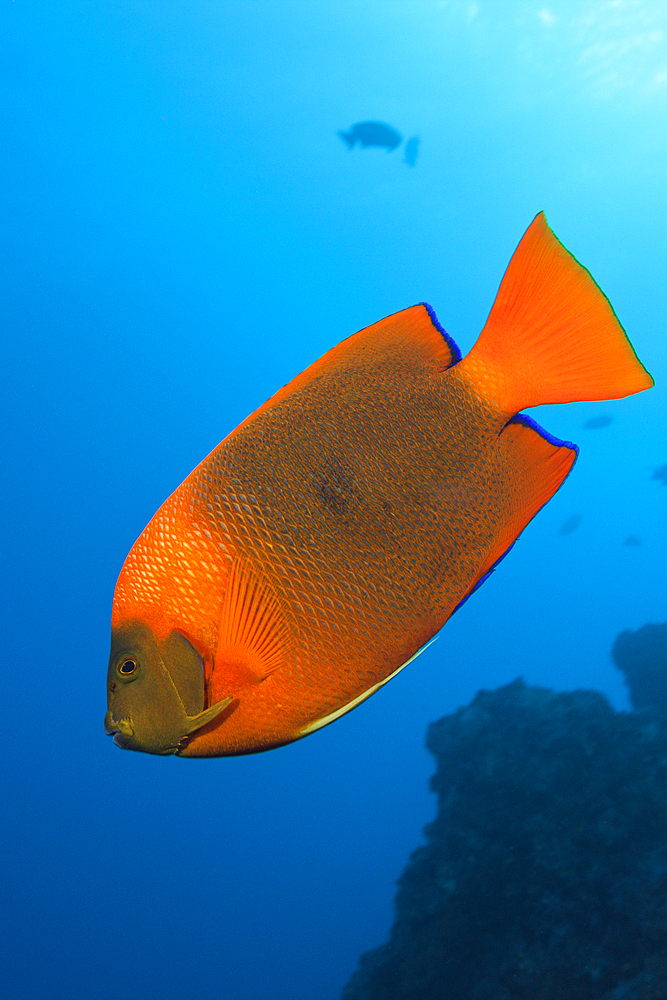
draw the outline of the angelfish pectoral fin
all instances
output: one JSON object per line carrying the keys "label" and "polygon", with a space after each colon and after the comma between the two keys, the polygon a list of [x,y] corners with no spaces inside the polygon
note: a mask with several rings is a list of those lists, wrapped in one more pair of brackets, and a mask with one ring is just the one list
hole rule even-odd
{"label": "angelfish pectoral fin", "polygon": [[231,566],[221,607],[213,674],[224,678],[223,689],[232,690],[250,683],[260,683],[289,660],[289,630],[282,607],[267,581],[244,561],[237,559]]}
{"label": "angelfish pectoral fin", "polygon": [[220,715],[229,705],[234,700],[231,696],[218,702],[195,716],[186,716],[187,726],[182,736],[188,736],[212,721]]}

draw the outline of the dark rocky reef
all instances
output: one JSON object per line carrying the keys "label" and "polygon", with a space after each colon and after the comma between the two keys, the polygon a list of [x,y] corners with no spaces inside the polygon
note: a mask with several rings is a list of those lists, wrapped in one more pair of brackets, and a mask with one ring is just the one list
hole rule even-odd
{"label": "dark rocky reef", "polygon": [[[591,691],[557,693],[516,682],[493,692],[481,691],[470,705],[430,726],[426,743],[438,763],[431,785],[439,798],[438,816],[425,830],[427,843],[414,852],[399,882],[395,921],[388,944],[366,954],[343,994],[343,1000],[666,1000],[667,996],[667,732],[652,712],[616,713],[602,695]],[[617,644],[625,656],[631,641],[624,632]]]}
{"label": "dark rocky reef", "polygon": [[633,707],[638,710],[648,710],[659,715],[663,720],[667,720],[667,624],[648,624],[634,632],[624,631],[616,638],[612,651],[612,656],[617,666],[624,675],[628,686]]}

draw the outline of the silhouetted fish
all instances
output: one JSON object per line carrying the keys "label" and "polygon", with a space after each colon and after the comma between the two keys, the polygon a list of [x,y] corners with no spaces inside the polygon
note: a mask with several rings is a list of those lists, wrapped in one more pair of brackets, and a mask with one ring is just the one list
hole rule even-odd
{"label": "silhouetted fish", "polygon": [[402,137],[395,129],[381,122],[371,122],[360,122],[352,126],[349,132],[339,131],[339,135],[351,150],[358,141],[362,147],[382,147],[391,151],[401,144]]}
{"label": "silhouetted fish", "polygon": [[415,166],[418,153],[419,139],[417,136],[412,136],[406,143],[404,154],[404,160],[407,165],[411,167]]}
{"label": "silhouetted fish", "polygon": [[640,538],[635,535],[628,536],[623,544],[630,547],[637,547],[641,546],[642,542]]}
{"label": "silhouetted fish", "polygon": [[667,485],[667,464],[656,469],[652,477],[651,476],[652,480],[656,480],[660,482],[663,486]]}
{"label": "silhouetted fish", "polygon": [[613,417],[606,415],[602,415],[588,419],[583,425],[584,429],[600,429],[609,426],[613,421]]}
{"label": "silhouetted fish", "polygon": [[580,514],[573,515],[565,521],[559,530],[558,534],[561,536],[565,536],[574,532],[580,525],[583,519]]}

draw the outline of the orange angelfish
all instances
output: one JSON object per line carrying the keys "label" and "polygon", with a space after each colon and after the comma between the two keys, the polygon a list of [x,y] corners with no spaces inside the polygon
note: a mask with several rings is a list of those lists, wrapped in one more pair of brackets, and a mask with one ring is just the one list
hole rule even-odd
{"label": "orange angelfish", "polygon": [[554,439],[518,410],[539,404],[618,398],[649,388],[654,382],[636,356],[609,303],[590,275],[557,240],[541,212],[529,227],[512,258],[486,324],[471,352],[464,359],[426,304],[417,305],[389,317],[343,341],[277,393],[221,442],[159,509],[128,554],[115,589],[105,728],[119,746],[153,753],[200,757],[252,753],[286,744],[319,729],[362,702],[412,660],[494,568],[528,523],[561,485],[576,459],[576,446]]}

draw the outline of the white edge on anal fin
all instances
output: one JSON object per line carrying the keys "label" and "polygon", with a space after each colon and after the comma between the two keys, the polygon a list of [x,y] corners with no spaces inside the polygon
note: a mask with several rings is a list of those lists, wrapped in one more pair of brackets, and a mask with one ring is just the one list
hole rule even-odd
{"label": "white edge on anal fin", "polygon": [[401,671],[412,662],[434,642],[438,636],[436,635],[418,650],[404,663],[384,679],[353,699],[347,704],[323,717],[309,724],[300,731],[299,736],[305,736],[326,726],[353,709],[358,705],[371,696],[392,679]]}

